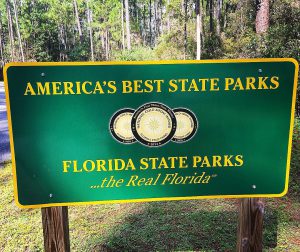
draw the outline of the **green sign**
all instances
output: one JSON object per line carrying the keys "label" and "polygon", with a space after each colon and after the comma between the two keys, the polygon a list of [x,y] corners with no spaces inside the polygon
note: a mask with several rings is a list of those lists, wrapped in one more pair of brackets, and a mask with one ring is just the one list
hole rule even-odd
{"label": "green sign", "polygon": [[149,201],[227,197],[279,197],[287,193],[298,69],[298,63],[293,59],[252,59],[246,60],[174,61],[140,62],[48,63],[11,63],[5,67],[5,78],[16,201],[20,207],[38,207],[95,203]]}

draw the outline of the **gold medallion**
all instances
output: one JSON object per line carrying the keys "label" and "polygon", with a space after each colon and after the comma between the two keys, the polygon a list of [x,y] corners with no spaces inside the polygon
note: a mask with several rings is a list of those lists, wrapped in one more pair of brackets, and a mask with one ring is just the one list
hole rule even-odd
{"label": "gold medallion", "polygon": [[170,108],[165,105],[160,103],[153,102],[145,104],[136,110],[132,117],[131,125],[133,134],[136,139],[143,144],[149,146],[160,146],[166,143],[171,140],[175,133],[176,127],[176,120],[175,116],[173,112]]}
{"label": "gold medallion", "polygon": [[177,124],[177,126],[176,131],[172,140],[172,141],[177,142],[183,142],[187,141],[193,137],[197,130],[198,125],[196,117],[191,111],[185,108],[177,108],[173,110],[176,118]]}
{"label": "gold medallion", "polygon": [[122,143],[128,144],[132,143],[136,141],[133,134],[132,135],[131,125],[131,121],[134,110],[132,109],[126,108],[118,111],[113,115],[110,121],[110,131],[113,137],[118,141]]}

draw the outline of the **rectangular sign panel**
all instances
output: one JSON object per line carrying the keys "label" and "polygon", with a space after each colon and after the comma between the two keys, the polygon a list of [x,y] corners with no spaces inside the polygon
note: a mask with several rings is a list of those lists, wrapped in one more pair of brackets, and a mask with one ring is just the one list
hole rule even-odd
{"label": "rectangular sign panel", "polygon": [[251,59],[247,60],[125,62],[65,63],[11,63],[5,67],[5,79],[15,187],[15,198],[20,207],[38,207],[93,203],[146,201],[228,197],[279,197],[287,193],[298,68],[298,62],[292,59]]}

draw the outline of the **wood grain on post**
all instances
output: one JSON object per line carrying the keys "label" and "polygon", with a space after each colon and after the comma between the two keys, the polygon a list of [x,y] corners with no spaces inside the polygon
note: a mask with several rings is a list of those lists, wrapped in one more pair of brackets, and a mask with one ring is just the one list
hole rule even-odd
{"label": "wood grain on post", "polygon": [[43,225],[44,243],[45,252],[69,252],[70,250],[69,230],[68,217],[68,207],[49,207],[47,208],[42,208],[42,221]]}
{"label": "wood grain on post", "polygon": [[262,200],[258,198],[248,198],[246,199],[241,199],[239,203],[239,219],[237,247],[237,252],[262,252],[262,242],[263,224],[264,204]]}

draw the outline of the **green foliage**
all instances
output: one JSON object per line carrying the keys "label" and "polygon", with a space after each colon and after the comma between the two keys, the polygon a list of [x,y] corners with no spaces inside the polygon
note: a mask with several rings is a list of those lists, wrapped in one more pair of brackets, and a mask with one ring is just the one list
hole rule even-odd
{"label": "green foliage", "polygon": [[[122,59],[126,60],[147,59],[194,59],[196,55],[196,18],[194,1],[187,0],[187,16],[185,17],[183,1],[179,0],[161,1],[151,1],[151,18],[150,14],[150,0],[129,0],[132,51],[123,51],[126,44],[125,17],[122,27],[122,1],[116,0],[102,1],[100,5],[98,0],[85,0],[76,0],[82,37],[79,37],[78,25],[74,9],[74,2],[66,0],[41,0],[37,1],[27,0],[16,0],[18,7],[19,27],[26,60],[41,61],[83,61],[91,59],[89,28],[87,17],[87,5],[91,11],[92,21],[91,25],[94,55],[94,60],[103,60]],[[255,1],[224,0],[220,18],[221,34],[216,35],[216,17],[213,18],[214,30],[210,31],[210,20],[208,0],[202,2],[203,25],[201,58],[214,58],[291,57],[300,60],[300,10],[299,5],[295,0],[271,1],[270,12],[270,27],[267,34],[258,37],[255,32],[255,22],[256,8]],[[20,46],[16,34],[16,22],[12,0],[0,1],[0,20],[2,25],[3,57],[5,61],[9,61],[13,56],[15,60],[20,59]],[[10,8],[13,23],[14,47],[11,48],[8,35],[8,20],[6,2]],[[185,53],[184,28],[185,21],[187,28],[187,50]],[[149,46],[155,50],[147,49]],[[15,55],[11,55],[13,49]]]}
{"label": "green foliage", "polygon": [[273,1],[270,7],[270,26],[268,32],[262,35],[257,35],[255,32],[255,8],[254,1],[246,1],[245,6],[239,6],[237,1],[228,1],[230,7],[228,13],[227,20],[228,24],[225,29],[222,39],[223,50],[225,58],[233,58],[276,57],[291,57],[300,60],[300,32],[300,7],[294,1],[288,0],[283,1]]}
{"label": "green foliage", "polygon": [[291,191],[296,199],[300,197],[300,118],[296,118],[295,121],[293,135],[292,157],[291,158],[291,169],[293,173],[293,176],[291,180],[290,187]]}
{"label": "green foliage", "polygon": [[270,21],[270,27],[266,39],[266,49],[264,53],[264,57],[289,57],[294,58],[300,61],[300,23],[300,7],[295,8],[292,4],[286,1],[275,1],[273,5],[271,10]]}
{"label": "green foliage", "polygon": [[83,41],[82,43],[75,47],[70,50],[68,54],[68,60],[71,61],[88,61],[89,59],[89,51],[87,50],[88,46],[88,45],[87,41]]}
{"label": "green foliage", "polygon": [[209,35],[205,40],[204,44],[203,59],[217,59],[222,57],[223,53],[223,45],[222,41],[220,37],[213,33],[211,34],[209,34]]}
{"label": "green foliage", "polygon": [[122,61],[142,61],[153,60],[155,59],[155,55],[152,49],[150,48],[140,47],[136,47],[131,50],[127,50],[121,51],[123,50],[117,51],[115,51],[113,56],[113,60]]}
{"label": "green foliage", "polygon": [[160,41],[155,49],[156,54],[158,59],[175,60],[179,60],[183,59],[184,46],[183,43],[183,35],[182,31],[178,30],[174,30],[169,33],[163,36],[162,36]]}
{"label": "green foliage", "polygon": [[255,23],[255,8],[254,1],[245,1],[244,4],[240,4],[239,5],[240,1],[228,1],[228,13],[226,17],[227,21],[223,36],[222,38],[223,42],[224,54],[223,58],[253,58],[259,56],[257,50],[258,43],[254,25]]}
{"label": "green foliage", "polygon": [[159,38],[157,45],[154,49],[156,54],[157,58],[161,60],[184,60],[195,59],[196,53],[196,40],[194,35],[195,33],[195,23],[189,19],[187,22],[187,47],[186,56],[185,53],[184,37],[185,37],[183,28],[184,24],[182,20],[180,22],[181,25],[173,26],[170,32],[166,33]]}
{"label": "green foliage", "polygon": [[[92,12],[93,18],[92,26],[93,32],[93,37],[95,53],[95,60],[108,60],[111,54],[119,50],[122,42],[122,29],[120,19],[121,21],[121,2],[118,0],[114,0],[106,1],[101,4],[96,0],[91,0],[90,7]],[[108,48],[106,47],[106,43],[108,43]],[[89,43],[85,46],[89,47]]]}
{"label": "green foliage", "polygon": [[65,1],[61,2],[57,0],[48,1],[42,0],[34,3],[31,1],[25,1],[21,7],[21,11],[22,15],[19,15],[20,25],[23,40],[26,40],[25,48],[26,58],[31,60],[42,61],[61,61],[60,55],[64,53],[66,54],[68,50],[59,43],[60,37],[58,26],[70,26],[63,17],[66,16],[65,13],[70,13],[71,9],[69,3],[67,6]]}

